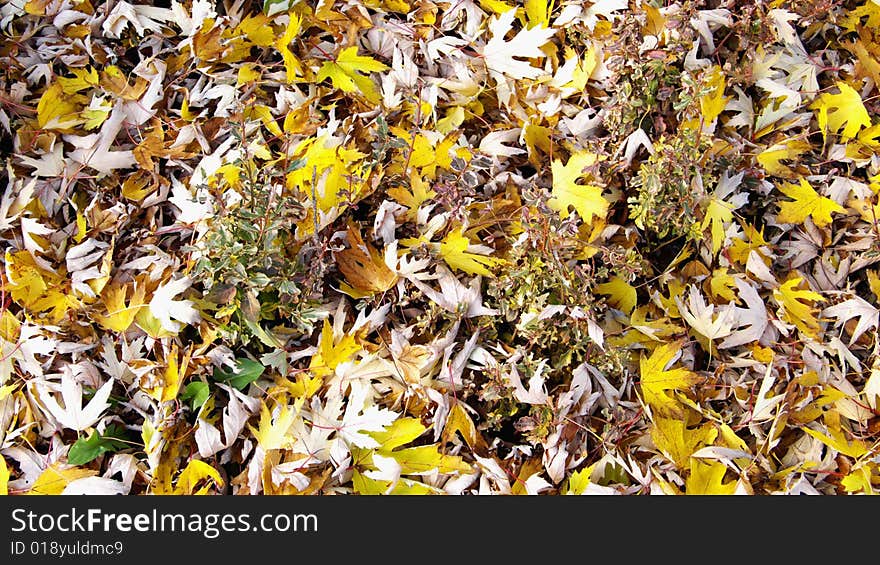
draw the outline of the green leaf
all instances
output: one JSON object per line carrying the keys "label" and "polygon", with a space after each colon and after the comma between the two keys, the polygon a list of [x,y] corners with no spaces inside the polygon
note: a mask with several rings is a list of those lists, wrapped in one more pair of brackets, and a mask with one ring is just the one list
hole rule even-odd
{"label": "green leaf", "polygon": [[265,370],[264,366],[258,362],[246,358],[242,358],[235,361],[236,366],[234,371],[230,371],[220,368],[215,368],[213,374],[213,378],[218,381],[223,382],[232,386],[239,390],[242,390],[260,377]]}
{"label": "green leaf", "polygon": [[183,401],[190,401],[191,409],[196,410],[202,406],[207,400],[210,394],[209,387],[207,383],[200,381],[195,381],[188,384],[185,388],[183,394],[179,397]]}
{"label": "green leaf", "polygon": [[111,453],[127,447],[126,442],[120,440],[124,433],[123,429],[114,425],[106,427],[104,436],[94,431],[88,439],[79,438],[70,449],[68,453],[68,463],[77,466],[89,463],[104,453]]}

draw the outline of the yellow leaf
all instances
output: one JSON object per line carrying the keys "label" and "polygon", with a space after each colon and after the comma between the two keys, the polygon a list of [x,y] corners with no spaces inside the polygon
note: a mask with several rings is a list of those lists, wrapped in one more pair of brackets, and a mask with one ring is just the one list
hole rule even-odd
{"label": "yellow leaf", "polygon": [[590,223],[593,217],[604,219],[608,211],[609,203],[602,195],[602,188],[594,185],[580,185],[575,183],[580,177],[591,175],[583,170],[597,163],[598,155],[586,151],[582,151],[572,155],[564,166],[560,160],[554,160],[551,166],[552,178],[552,198],[547,202],[550,208],[559,212],[564,215],[568,214],[569,206],[573,207],[585,223]]}
{"label": "yellow leaf", "polygon": [[465,121],[465,110],[460,106],[453,106],[455,107],[448,108],[443,118],[437,121],[436,126],[436,130],[442,134],[446,135],[455,130]]}
{"label": "yellow leaf", "polygon": [[689,429],[684,418],[672,418],[662,417],[656,419],[651,429],[651,437],[656,447],[680,469],[684,469],[693,453],[703,445],[710,445],[717,436],[717,430],[710,424],[704,424],[696,428]]}
{"label": "yellow leaf", "polygon": [[125,332],[130,327],[138,313],[145,305],[144,299],[145,287],[134,282],[132,286],[132,294],[126,307],[126,297],[129,287],[123,284],[112,284],[105,287],[101,295],[107,314],[94,313],[93,317],[102,328],[119,333]]}
{"label": "yellow leaf", "polygon": [[65,130],[83,122],[79,117],[77,105],[71,101],[71,97],[64,93],[62,85],[58,83],[54,83],[45,90],[38,103],[37,110],[37,121],[39,128]]}
{"label": "yellow leaf", "polygon": [[732,495],[736,491],[737,481],[733,480],[725,483],[723,481],[727,468],[723,463],[716,461],[708,462],[704,462],[696,458],[691,458],[690,463],[690,473],[685,484],[685,492],[689,495]]}
{"label": "yellow leaf", "polygon": [[436,192],[419,176],[413,173],[410,178],[410,190],[401,185],[398,185],[388,189],[387,194],[397,202],[408,208],[406,215],[407,219],[412,221],[416,220],[419,207],[425,202],[436,196]]}
{"label": "yellow leaf", "polygon": [[702,224],[700,229],[702,230],[711,225],[712,245],[713,254],[718,253],[724,241],[725,235],[725,224],[733,221],[732,205],[722,200],[712,197],[709,201]]}
{"label": "yellow leaf", "polygon": [[[595,45],[591,44],[575,67],[570,81],[563,86],[566,88],[572,88],[578,91],[583,91],[586,86],[589,79],[592,75],[598,64],[598,53]],[[569,57],[568,47],[566,53],[566,59],[570,58]],[[573,51],[570,55],[574,56]]]}
{"label": "yellow leaf", "polygon": [[698,376],[687,369],[679,368],[667,370],[673,359],[681,349],[681,341],[677,342],[665,343],[657,347],[647,359],[643,355],[640,360],[640,378],[641,388],[645,403],[650,406],[653,411],[659,414],[669,414],[678,412],[678,402],[665,391],[686,390],[698,382]]}
{"label": "yellow leaf", "polygon": [[70,72],[75,76],[72,78],[58,77],[57,80],[61,86],[64,93],[70,95],[99,85],[99,76],[97,72],[94,68],[89,67],[85,69],[71,69]]}
{"label": "yellow leaf", "polygon": [[737,294],[732,290],[736,287],[735,280],[732,276],[728,274],[728,267],[714,269],[710,282],[710,292],[715,297],[721,298],[730,302],[738,302]]}
{"label": "yellow leaf", "polygon": [[161,389],[161,396],[157,399],[163,402],[173,401],[177,398],[181,384],[185,377],[191,354],[189,350],[185,350],[179,362],[178,361],[178,346],[173,343],[166,359],[166,368],[163,377]]}
{"label": "yellow leaf", "polygon": [[8,482],[10,475],[5,459],[1,454],[0,456],[0,496],[4,496],[8,495]]}
{"label": "yellow leaf", "polygon": [[[256,105],[248,108],[244,114],[246,118],[258,118],[274,136],[281,137],[283,134],[281,129],[268,107],[264,105]],[[270,158],[272,154],[270,154],[263,158]]]}
{"label": "yellow leaf", "polygon": [[766,256],[768,243],[763,236],[763,227],[759,230],[750,224],[743,224],[743,234],[746,239],[741,239],[738,237],[733,238],[727,252],[730,257],[731,261],[745,265],[751,252],[753,250],[765,259],[765,263],[769,265],[769,258]]}
{"label": "yellow leaf", "polygon": [[529,23],[529,28],[541,25],[545,27],[550,27],[550,18],[554,5],[554,0],[525,0],[524,5],[525,13]]}
{"label": "yellow leaf", "polygon": [[55,463],[44,470],[36,480],[27,494],[32,495],[60,495],[66,486],[75,480],[97,475],[98,471],[73,467],[64,469],[60,468],[60,464]]}
{"label": "yellow leaf", "polygon": [[449,413],[444,429],[443,436],[448,443],[455,436],[456,432],[460,433],[467,445],[472,449],[477,445],[481,438],[478,436],[475,424],[471,418],[462,406],[460,402],[455,402]]}
{"label": "yellow leaf", "polygon": [[[234,35],[239,35],[243,34],[247,37],[248,41],[260,47],[267,47],[272,46],[275,40],[275,33],[266,15],[263,13],[245,17],[235,29]],[[291,21],[297,16],[291,13],[290,16]],[[287,39],[288,44],[296,32]],[[288,29],[292,26],[289,23]]]}
{"label": "yellow leaf", "polygon": [[810,290],[802,290],[797,288],[804,279],[798,277],[793,277],[782,284],[778,289],[774,290],[773,294],[775,301],[783,307],[783,319],[793,324],[800,330],[810,336],[815,337],[819,329],[819,324],[813,313],[811,306],[800,301],[818,302],[825,300],[821,295]]}
{"label": "yellow leaf", "polygon": [[569,476],[565,487],[563,491],[563,495],[582,495],[591,483],[591,476],[597,464],[597,462],[585,468],[574,472],[572,472]]}
{"label": "yellow leaf", "polygon": [[620,277],[615,276],[607,282],[600,284],[595,287],[595,292],[602,295],[609,296],[609,302],[615,307],[627,314],[631,314],[637,305],[637,290]]}
{"label": "yellow leaf", "polygon": [[334,62],[325,62],[316,76],[316,82],[320,82],[329,77],[334,87],[346,92],[361,91],[370,102],[378,103],[378,94],[375,86],[369,78],[359,73],[379,72],[387,70],[388,66],[368,56],[357,55],[357,46],[352,46],[342,50]]}
{"label": "yellow leaf", "polygon": [[333,328],[325,318],[319,344],[318,350],[312,358],[310,364],[309,369],[314,375],[322,377],[332,374],[340,363],[344,362],[362,349],[353,336],[345,334],[338,342],[334,344]]}
{"label": "yellow leaf", "polygon": [[467,251],[471,244],[468,238],[460,231],[453,230],[449,232],[439,246],[440,254],[449,266],[472,275],[476,274],[490,277],[495,276],[486,267],[493,267],[504,264],[504,260],[474,253]]}
{"label": "yellow leaf", "polygon": [[80,308],[82,305],[70,291],[69,282],[58,274],[43,270],[36,263],[28,251],[23,250],[14,253],[6,252],[5,258],[8,283],[4,288],[15,302],[31,312],[38,313],[47,313],[48,319],[53,323],[60,322],[71,308]]}
{"label": "yellow leaf", "polygon": [[174,490],[174,494],[179,495],[205,495],[210,489],[212,484],[206,484],[197,490],[195,489],[202,480],[209,480],[215,487],[222,487],[224,483],[217,469],[202,461],[193,459],[179,475]]}
{"label": "yellow leaf", "polygon": [[801,140],[787,140],[783,142],[775,144],[762,150],[756,157],[760,165],[771,175],[787,178],[795,178],[798,174],[789,167],[781,162],[783,160],[789,160],[796,163],[801,155],[805,152],[810,150],[812,146],[808,142]]}
{"label": "yellow leaf", "polygon": [[861,492],[867,495],[876,495],[877,491],[872,482],[872,470],[876,472],[877,468],[874,464],[863,464],[852,469],[851,472],[841,479],[841,485],[845,487],[846,492],[851,493]]}
{"label": "yellow leaf", "polygon": [[839,416],[834,412],[826,412],[825,419],[825,424],[828,431],[828,435],[822,433],[804,426],[803,430],[808,434],[832,449],[851,458],[858,459],[872,452],[871,445],[862,440],[855,439],[847,440],[846,435],[840,425]]}
{"label": "yellow leaf", "polygon": [[877,300],[880,301],[880,276],[876,270],[867,270],[867,274],[869,285],[870,290],[874,295]]}
{"label": "yellow leaf", "polygon": [[390,452],[396,448],[411,442],[423,434],[427,428],[416,418],[406,417],[408,418],[399,418],[393,422],[390,426],[381,431],[367,433],[381,445],[376,450],[381,453],[386,453]]}
{"label": "yellow leaf", "polygon": [[248,423],[249,428],[261,447],[266,451],[286,448],[292,443],[293,437],[288,435],[288,431],[293,424],[305,397],[300,397],[294,405],[282,405],[273,420],[272,412],[264,403],[261,407],[260,419],[257,430]]}
{"label": "yellow leaf", "polygon": [[817,227],[824,227],[832,222],[831,212],[845,213],[845,209],[834,201],[817,193],[805,179],[801,179],[799,184],[784,183],[778,187],[782,193],[795,200],[780,203],[780,211],[777,217],[778,222],[800,224],[804,222],[807,216],[811,216]]}
{"label": "yellow leaf", "polygon": [[437,445],[426,445],[388,452],[388,456],[396,460],[401,467],[401,473],[410,475],[427,474],[435,471],[441,473],[472,472],[472,467],[458,456],[440,454]]}
{"label": "yellow leaf", "polygon": [[707,126],[718,117],[725,107],[730,98],[724,96],[724,92],[726,84],[725,74],[720,67],[716,65],[709,72],[709,77],[706,85],[712,89],[711,93],[700,98],[700,107],[704,126]]}
{"label": "yellow leaf", "polygon": [[828,132],[837,133],[839,132],[844,140],[854,138],[861,128],[871,126],[871,119],[858,92],[844,82],[838,82],[834,85],[840,90],[838,94],[822,93],[809,107],[818,110],[817,118],[819,127],[825,138]]}
{"label": "yellow leaf", "polygon": [[260,80],[261,76],[261,72],[257,69],[253,63],[245,63],[238,69],[236,87]]}
{"label": "yellow leaf", "polygon": [[275,46],[282,55],[286,71],[286,81],[289,84],[295,81],[297,76],[301,76],[303,71],[300,62],[289,48],[290,44],[299,32],[301,28],[302,19],[297,15],[292,12],[289,16],[289,21],[284,34],[276,40]]}

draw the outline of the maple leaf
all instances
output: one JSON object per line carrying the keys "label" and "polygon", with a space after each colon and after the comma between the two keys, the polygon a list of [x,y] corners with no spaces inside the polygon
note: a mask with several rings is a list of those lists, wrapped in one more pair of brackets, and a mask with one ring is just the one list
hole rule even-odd
{"label": "maple leaf", "polygon": [[315,376],[322,377],[332,374],[338,365],[363,349],[353,336],[347,334],[338,339],[334,339],[334,332],[330,323],[325,318],[317,351],[310,361],[309,369]]}
{"label": "maple leaf", "polygon": [[131,326],[140,310],[146,305],[143,301],[145,293],[145,286],[135,283],[132,288],[132,294],[128,301],[128,307],[125,303],[129,287],[123,284],[112,284],[105,287],[101,295],[107,314],[97,313],[93,316],[100,326],[106,329],[117,332],[124,332]]}
{"label": "maple leaf", "polygon": [[388,70],[388,66],[368,56],[357,55],[357,46],[352,46],[342,50],[333,62],[325,62],[314,79],[318,82],[329,78],[334,86],[345,92],[360,91],[370,102],[377,103],[379,99],[375,85],[367,76],[360,73],[377,72]]}
{"label": "maple leaf", "polygon": [[818,321],[813,314],[811,306],[801,301],[817,302],[826,300],[821,295],[810,290],[797,289],[803,280],[801,277],[792,277],[773,291],[774,300],[782,307],[785,319],[810,336],[815,337],[819,329]]}
{"label": "maple leaf", "polygon": [[593,289],[596,293],[609,296],[611,304],[625,313],[631,314],[637,305],[637,293],[636,288],[632,286],[625,280],[619,277],[614,277],[607,282],[598,285]]}
{"label": "maple leaf", "polygon": [[353,225],[349,225],[347,232],[349,247],[335,254],[338,268],[349,284],[342,284],[340,290],[355,298],[362,298],[386,291],[394,287],[398,280],[398,275],[389,269],[385,263],[384,258],[370,243],[364,241],[358,229]]}
{"label": "maple leaf", "polygon": [[718,66],[713,66],[708,73],[707,87],[711,88],[711,93],[704,96],[700,97],[700,109],[705,125],[711,124],[720,114],[725,108],[731,97],[725,97],[724,92],[726,84],[726,80],[723,70]]}
{"label": "maple leaf", "polygon": [[439,252],[448,265],[454,269],[463,271],[472,275],[495,276],[487,267],[493,267],[504,264],[504,260],[475,253],[467,250],[477,250],[487,252],[493,251],[493,249],[482,245],[474,246],[463,233],[463,229],[450,231],[439,245]]}
{"label": "maple leaf", "polygon": [[560,160],[554,160],[551,166],[552,178],[552,197],[548,202],[548,207],[565,215],[568,214],[569,206],[573,207],[584,221],[589,224],[594,216],[601,219],[606,216],[610,204],[602,195],[602,188],[594,185],[580,185],[576,183],[578,179],[589,174],[584,172],[585,168],[594,165],[598,160],[598,155],[586,151],[581,151],[572,155],[564,166]]}
{"label": "maple leaf", "polygon": [[655,419],[650,431],[651,438],[658,449],[664,454],[680,469],[684,469],[692,455],[700,446],[711,444],[717,436],[718,432],[716,428],[710,424],[704,424],[695,428],[688,428],[686,419],[673,417],[660,417]]}
{"label": "maple leaf", "polygon": [[642,357],[640,361],[640,378],[641,388],[645,403],[659,414],[668,414],[678,412],[680,407],[675,399],[665,391],[686,390],[699,381],[696,374],[684,368],[667,369],[679,354],[681,350],[681,342],[663,343],[655,349],[648,358]]}
{"label": "maple leaf", "polygon": [[486,65],[490,72],[506,75],[515,79],[534,79],[544,74],[543,70],[532,66],[529,62],[518,60],[517,57],[528,58],[536,58],[546,56],[540,48],[556,33],[556,29],[537,26],[529,29],[522,29],[508,42],[504,38],[511,29],[516,13],[516,9],[510,9],[492,19],[489,23],[489,30],[491,37],[483,48],[482,53]]}
{"label": "maple leaf", "polygon": [[854,317],[859,317],[858,323],[851,333],[850,346],[866,331],[872,327],[876,329],[880,323],[880,311],[872,305],[858,296],[855,296],[847,300],[838,304],[825,308],[821,313],[822,316],[830,316],[838,319],[834,326],[838,327]]}
{"label": "maple leaf", "polygon": [[72,467],[63,466],[57,462],[45,468],[33,484],[27,493],[29,495],[60,495],[73,482],[84,478],[96,476],[97,471]]}
{"label": "maple leaf", "polygon": [[284,448],[291,444],[294,438],[288,433],[298,415],[299,410],[305,398],[299,398],[294,406],[282,405],[274,411],[270,411],[264,403],[261,407],[258,429],[248,425],[254,437],[265,451]]}
{"label": "maple leaf", "polygon": [[706,302],[703,295],[696,286],[691,285],[688,297],[688,302],[684,303],[679,297],[674,298],[682,316],[692,329],[710,341],[729,336],[732,332],[735,315],[734,305],[719,306],[717,316],[715,311],[716,305]]}
{"label": "maple leaf", "polygon": [[799,224],[804,222],[809,215],[817,227],[824,227],[832,222],[831,212],[845,213],[845,209],[834,201],[817,193],[804,178],[798,184],[784,183],[778,187],[781,192],[794,200],[780,203],[780,211],[777,217],[778,222]]}
{"label": "maple leaf", "polygon": [[105,410],[111,406],[108,400],[115,381],[109,380],[100,387],[85,407],[83,407],[82,384],[77,381],[70,370],[65,370],[62,376],[60,391],[64,406],[59,405],[52,391],[44,381],[36,383],[37,395],[51,415],[64,427],[79,431],[84,430],[92,426],[102,417]]}
{"label": "maple leaf", "polygon": [[746,304],[747,308],[735,307],[736,321],[734,327],[738,329],[733,332],[718,345],[719,348],[729,348],[760,340],[769,322],[765,304],[755,287],[747,281],[738,278],[734,281],[740,296]]}
{"label": "maple leaf", "polygon": [[820,130],[826,138],[829,131],[835,133],[840,132],[844,140],[853,138],[862,127],[871,127],[871,119],[858,92],[844,82],[838,82],[834,85],[840,90],[838,94],[822,93],[809,107],[818,110],[817,118]]}
{"label": "maple leaf", "polygon": [[685,493],[689,495],[731,495],[736,491],[737,485],[737,481],[722,482],[727,471],[727,467],[722,463],[717,461],[709,463],[701,461],[696,458],[690,458],[690,473],[685,483]]}
{"label": "maple leaf", "polygon": [[163,329],[169,332],[175,333],[179,331],[183,324],[181,322],[191,324],[198,324],[201,319],[199,312],[193,308],[194,301],[188,300],[173,300],[173,298],[191,286],[193,280],[188,277],[182,277],[168,282],[156,289],[149,303],[149,312],[160,322]]}

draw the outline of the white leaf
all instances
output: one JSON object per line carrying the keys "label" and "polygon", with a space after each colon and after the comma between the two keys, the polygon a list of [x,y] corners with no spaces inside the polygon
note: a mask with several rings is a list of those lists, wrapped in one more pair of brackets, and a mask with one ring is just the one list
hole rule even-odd
{"label": "white leaf", "polygon": [[114,381],[110,380],[99,388],[87,405],[83,409],[82,386],[73,376],[68,369],[62,374],[61,393],[64,404],[63,409],[55,398],[52,391],[45,382],[37,384],[37,395],[51,414],[62,426],[79,431],[84,430],[92,426],[102,417],[103,413],[110,405],[107,401],[110,395]]}
{"label": "white leaf", "polygon": [[129,489],[126,485],[121,482],[105,477],[92,476],[74,480],[67,484],[67,485],[61,493],[61,495],[124,495],[128,493]]}
{"label": "white leaf", "polygon": [[729,348],[757,341],[761,338],[768,324],[768,317],[765,305],[757,291],[751,284],[744,280],[737,278],[735,282],[739,292],[739,296],[745,301],[747,308],[735,307],[737,321],[735,327],[739,328],[719,344],[718,348]]}
{"label": "white leaf", "polygon": [[199,312],[193,308],[193,302],[189,300],[174,300],[172,298],[189,288],[192,282],[189,277],[184,277],[169,282],[159,287],[155,292],[149,304],[150,313],[160,321],[163,328],[169,332],[178,332],[182,326],[181,322],[192,324],[198,324],[201,319]]}
{"label": "white leaf", "polygon": [[521,128],[509,129],[511,130],[494,131],[484,136],[479,145],[479,150],[484,153],[496,157],[508,157],[526,153],[526,151],[520,148],[508,146],[503,144],[517,141],[521,132]]}
{"label": "white leaf", "polygon": [[851,345],[866,331],[872,327],[876,329],[880,320],[880,311],[869,303],[856,296],[844,302],[825,308],[820,315],[824,316],[837,318],[835,327],[839,327],[849,320],[855,317],[859,317],[859,321],[853,332],[849,343]]}
{"label": "white leaf", "polygon": [[702,294],[696,286],[691,285],[687,304],[683,303],[679,297],[674,298],[680,312],[692,329],[711,340],[725,337],[731,334],[735,315],[734,309],[730,304],[718,307],[717,318],[715,310],[716,305],[706,303]]}
{"label": "white leaf", "polygon": [[540,49],[555,33],[555,29],[536,26],[530,29],[522,29],[509,42],[503,38],[512,29],[512,25],[516,12],[514,8],[490,20],[489,27],[491,38],[483,49],[483,56],[488,69],[492,72],[506,75],[514,79],[535,78],[545,74],[544,70],[532,66],[529,62],[516,59],[515,57],[531,58],[544,57],[545,55]]}

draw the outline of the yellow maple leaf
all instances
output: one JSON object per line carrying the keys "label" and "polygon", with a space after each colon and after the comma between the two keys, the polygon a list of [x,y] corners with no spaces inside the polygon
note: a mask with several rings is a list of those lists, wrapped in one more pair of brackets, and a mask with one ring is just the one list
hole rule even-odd
{"label": "yellow maple leaf", "polygon": [[[288,84],[294,82],[297,76],[301,76],[303,71],[299,61],[290,49],[289,45],[300,31],[302,20],[298,15],[291,13],[289,17],[289,21],[284,33],[275,42],[275,46],[282,56],[286,71],[286,80]],[[319,78],[318,81],[323,80]]]}
{"label": "yellow maple leaf", "polygon": [[661,417],[656,418],[650,432],[653,441],[656,447],[680,469],[684,469],[693,453],[702,446],[711,444],[717,436],[718,432],[711,424],[704,424],[695,428],[688,428],[686,419],[675,417]]}
{"label": "yellow maple leaf", "polygon": [[594,289],[596,293],[610,297],[608,302],[626,314],[631,314],[637,305],[637,290],[621,277],[615,276],[607,282],[597,285]]}
{"label": "yellow maple leaf", "polygon": [[139,311],[146,305],[144,301],[145,287],[136,283],[132,287],[132,294],[126,307],[126,297],[129,287],[124,284],[112,284],[105,287],[101,295],[107,314],[94,313],[93,317],[102,328],[121,333],[126,331],[134,321]]}
{"label": "yellow maple leaf", "polygon": [[808,335],[815,337],[819,329],[819,325],[811,306],[801,301],[817,302],[825,300],[821,295],[810,290],[804,290],[797,288],[803,280],[801,277],[792,277],[773,291],[774,300],[783,308],[783,319],[793,324]]}
{"label": "yellow maple leaf", "polygon": [[45,313],[52,323],[57,323],[63,319],[69,309],[82,307],[81,303],[70,291],[69,281],[59,274],[41,269],[28,251],[24,250],[13,253],[7,251],[5,255],[6,265],[6,273],[8,282],[4,287],[14,301],[29,311],[39,313]]}
{"label": "yellow maple leaf", "polygon": [[274,418],[270,409],[264,403],[261,407],[260,419],[257,428],[247,424],[254,437],[265,451],[285,448],[291,444],[293,438],[288,435],[288,431],[293,424],[305,397],[297,399],[294,405],[282,405]]}
{"label": "yellow maple leaf", "polygon": [[818,124],[823,136],[827,138],[827,132],[840,133],[844,140],[854,138],[861,128],[871,126],[871,119],[858,92],[845,83],[839,81],[834,85],[840,90],[838,94],[822,93],[809,107],[818,111],[817,116]]}
{"label": "yellow maple leaf", "polygon": [[38,477],[27,493],[29,495],[60,495],[65,488],[73,481],[79,479],[94,476],[98,474],[96,470],[77,468],[78,467],[62,468],[60,463],[55,463],[46,468]]}
{"label": "yellow maple leaf", "polygon": [[733,289],[736,288],[735,279],[728,272],[728,267],[724,267],[713,270],[710,282],[710,291],[713,296],[717,298],[721,298],[730,302],[740,302]]}
{"label": "yellow maple leaf", "polygon": [[349,247],[335,254],[338,267],[348,284],[343,283],[340,287],[341,291],[355,298],[362,298],[386,291],[394,287],[398,280],[397,274],[388,268],[381,253],[368,242],[364,241],[358,229],[353,225],[349,225],[347,232]]}
{"label": "yellow maple leaf", "polygon": [[8,495],[8,482],[10,475],[5,459],[1,454],[0,456],[0,496],[4,496]]}
{"label": "yellow maple leaf", "polygon": [[411,221],[416,221],[419,207],[425,202],[436,196],[436,192],[417,174],[413,174],[410,178],[410,188],[408,189],[402,185],[398,185],[390,188],[386,191],[388,195],[397,202],[407,207],[406,218]]}
{"label": "yellow maple leaf", "polygon": [[812,146],[807,142],[803,140],[787,140],[768,147],[761,151],[756,157],[760,165],[771,175],[787,178],[793,178],[797,176],[796,172],[788,166],[782,163],[783,160],[788,160],[793,162],[797,162],[798,158],[805,152],[810,150]]}
{"label": "yellow maple leaf", "polygon": [[[173,494],[180,495],[205,495],[211,488],[211,483],[217,487],[222,487],[224,482],[217,469],[202,461],[194,459],[192,459],[178,477],[174,489]],[[206,480],[209,481],[196,491],[199,483]]]}
{"label": "yellow maple leaf", "polygon": [[439,253],[447,264],[454,269],[462,271],[472,275],[476,274],[491,277],[495,275],[486,267],[493,267],[504,264],[505,260],[470,252],[469,248],[474,249],[469,239],[461,231],[453,230],[447,234],[439,246]]}
{"label": "yellow maple leaf", "polygon": [[78,106],[74,101],[76,97],[65,94],[63,86],[57,82],[46,88],[37,105],[37,123],[39,128],[66,131],[82,122],[78,113]]}
{"label": "yellow maple leaf", "polygon": [[724,109],[731,97],[725,97],[724,92],[726,84],[725,74],[719,66],[715,65],[708,73],[708,79],[705,85],[711,88],[711,93],[700,98],[700,108],[703,119],[704,126],[708,126],[713,121],[717,118]]}
{"label": "yellow maple leaf", "polygon": [[824,227],[832,222],[831,212],[844,213],[845,209],[834,201],[817,193],[805,179],[801,179],[799,184],[784,183],[778,187],[780,192],[795,200],[780,202],[780,211],[777,217],[778,222],[798,224],[803,223],[809,215],[812,218],[817,227]]}
{"label": "yellow maple leaf", "polygon": [[357,46],[352,46],[342,50],[334,61],[325,62],[316,76],[316,82],[320,82],[329,77],[334,87],[346,92],[360,91],[370,102],[375,103],[379,101],[378,92],[375,85],[369,77],[360,73],[379,72],[387,70],[388,66],[368,56],[357,55]]}
{"label": "yellow maple leaf", "polygon": [[704,230],[707,226],[711,226],[712,246],[713,255],[720,250],[725,238],[725,224],[732,222],[733,218],[732,205],[718,198],[712,197],[709,200],[700,229]]}
{"label": "yellow maple leaf", "polygon": [[317,351],[310,361],[309,370],[316,376],[323,377],[332,374],[339,364],[346,361],[363,348],[356,341],[355,337],[347,334],[335,342],[333,329],[329,322],[325,319]]}
{"label": "yellow maple leaf", "polygon": [[597,163],[599,157],[595,154],[587,151],[581,151],[572,155],[564,166],[561,160],[554,160],[551,166],[552,178],[552,197],[548,202],[548,206],[564,215],[568,214],[569,206],[573,207],[585,223],[590,223],[593,217],[605,218],[610,204],[602,195],[602,188],[591,184],[580,185],[575,181],[584,176],[591,176],[584,169]]}
{"label": "yellow maple leaf", "polygon": [[697,458],[690,458],[690,473],[685,483],[685,493],[689,495],[732,495],[736,491],[737,481],[733,480],[727,482],[723,481],[727,468],[724,464],[718,461],[706,462],[702,461]]}
{"label": "yellow maple leaf", "polygon": [[91,67],[83,69],[71,69],[70,72],[74,75],[72,78],[64,77],[58,77],[57,81],[61,86],[64,94],[75,94],[81,91],[97,86],[99,83],[99,76],[97,70]]}
{"label": "yellow maple leaf", "polygon": [[660,344],[647,358],[642,356],[640,360],[640,380],[642,393],[645,403],[655,412],[661,414],[670,414],[680,412],[679,403],[666,391],[687,390],[698,381],[698,376],[689,370],[683,368],[667,369],[681,349],[681,341]]}

